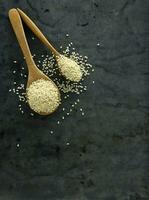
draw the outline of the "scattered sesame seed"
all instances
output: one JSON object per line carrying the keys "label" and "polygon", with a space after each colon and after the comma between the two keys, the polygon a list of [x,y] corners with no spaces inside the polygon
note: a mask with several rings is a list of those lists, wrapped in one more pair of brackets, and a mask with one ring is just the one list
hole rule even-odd
{"label": "scattered sesame seed", "polygon": [[51,129],[50,133],[53,134],[54,133]]}
{"label": "scattered sesame seed", "polygon": [[69,34],[67,32],[66,37],[69,37]]}
{"label": "scattered sesame seed", "polygon": [[95,82],[96,81],[92,81],[93,85]]}
{"label": "scattered sesame seed", "polygon": [[82,112],[82,115],[84,115],[84,112]]}
{"label": "scattered sesame seed", "polygon": [[80,108],[80,112],[81,111],[84,109]]}
{"label": "scattered sesame seed", "polygon": [[100,46],[100,43],[97,43],[97,46]]}
{"label": "scattered sesame seed", "polygon": [[15,61],[14,59],[13,63],[17,63],[16,59]]}
{"label": "scattered sesame seed", "polygon": [[57,124],[60,124],[60,121],[57,121]]}
{"label": "scattered sesame seed", "polygon": [[65,144],[68,146],[71,144],[68,142]]}
{"label": "scattered sesame seed", "polygon": [[19,143],[15,146],[20,147],[20,144]]}
{"label": "scattered sesame seed", "polygon": [[32,40],[35,40],[34,36],[33,38],[32,36]]}

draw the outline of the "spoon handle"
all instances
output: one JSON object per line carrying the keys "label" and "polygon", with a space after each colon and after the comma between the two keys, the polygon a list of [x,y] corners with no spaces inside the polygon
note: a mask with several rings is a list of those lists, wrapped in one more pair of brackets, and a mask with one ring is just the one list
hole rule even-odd
{"label": "spoon handle", "polygon": [[28,70],[33,69],[35,67],[35,63],[34,62],[28,45],[24,31],[24,30],[20,16],[17,10],[13,8],[9,10],[9,18],[12,25],[13,29],[15,33],[20,46],[24,56],[27,64],[28,66]]}
{"label": "spoon handle", "polygon": [[50,44],[50,43],[40,30],[30,18],[20,9],[18,7],[17,9],[21,17],[26,24],[32,31],[44,44],[46,46],[50,49],[51,49],[51,50],[55,56],[59,56],[60,55],[58,51],[53,47],[54,46]]}

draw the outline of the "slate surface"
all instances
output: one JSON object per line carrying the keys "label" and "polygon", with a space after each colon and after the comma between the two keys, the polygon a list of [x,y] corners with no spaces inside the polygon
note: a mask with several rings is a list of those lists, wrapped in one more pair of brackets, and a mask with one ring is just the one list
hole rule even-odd
{"label": "slate surface", "polygon": [[[149,176],[148,172],[149,164],[148,158],[149,124],[149,37],[149,0],[79,0],[73,1],[65,0],[57,1],[39,0],[35,1],[29,0],[10,0],[8,1],[0,0],[0,36],[1,40],[0,47],[0,103],[1,107],[0,118],[0,200],[121,200],[145,200],[149,199]],[[34,19],[48,37],[57,47],[61,44],[66,44],[66,33],[69,33],[73,42],[80,53],[89,57],[89,61],[95,66],[95,72],[87,82],[89,86],[89,91],[80,97],[81,104],[85,109],[85,116],[80,116],[77,110],[69,117],[64,122],[60,127],[55,127],[56,131],[54,135],[49,134],[50,127],[53,127],[54,121],[58,119],[59,112],[49,118],[44,118],[40,117],[32,118],[27,115],[21,115],[18,111],[16,97],[7,91],[12,86],[14,77],[11,72],[14,68],[13,60],[18,60],[18,64],[15,71],[19,72],[19,67],[23,61],[21,52],[9,22],[7,13],[11,7],[20,7]],[[40,55],[47,51],[38,40],[31,41],[32,33],[26,28],[27,35],[31,46],[32,52]],[[90,84],[92,80],[95,80],[95,85]],[[70,141],[70,145],[66,146],[66,141]],[[20,147],[16,148],[16,143],[20,143]],[[100,47],[96,45],[99,41]]]}

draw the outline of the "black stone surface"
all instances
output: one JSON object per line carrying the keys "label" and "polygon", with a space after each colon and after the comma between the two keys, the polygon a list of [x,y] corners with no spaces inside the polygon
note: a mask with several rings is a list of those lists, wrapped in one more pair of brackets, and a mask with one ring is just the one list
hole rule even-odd
{"label": "black stone surface", "polygon": [[[149,200],[149,180],[149,163],[148,159],[149,151],[148,147],[149,135],[149,27],[149,0],[76,0],[72,1],[66,0],[57,1],[43,0],[7,0],[9,1],[0,0],[0,104],[1,108],[0,117],[0,200]],[[61,126],[55,128],[55,122],[58,118],[59,112],[48,118],[38,117],[33,118],[26,115],[21,115],[18,111],[16,97],[7,91],[13,84],[14,77],[12,74],[14,67],[13,60],[19,60],[15,70],[19,73],[20,67],[23,61],[21,52],[9,22],[8,17],[8,10],[13,7],[18,7],[24,10],[28,15],[32,17],[48,37],[58,48],[60,44],[67,44],[65,34],[69,33],[73,42],[80,53],[89,57],[89,61],[95,66],[95,72],[87,82],[89,90],[80,97],[81,103],[85,110],[85,115],[81,118],[77,110],[69,117],[67,118]],[[28,39],[33,53],[40,54],[48,52],[38,40],[32,41],[31,39],[32,33],[26,29]],[[51,135],[48,133],[51,127],[56,129],[55,134]],[[92,80],[95,80],[95,85],[90,84]],[[71,142],[69,146],[65,145],[67,141]],[[16,148],[16,143],[20,143],[20,147]],[[69,99],[65,104],[70,104]],[[100,47],[96,45],[99,41]],[[22,81],[19,77],[17,81]]]}

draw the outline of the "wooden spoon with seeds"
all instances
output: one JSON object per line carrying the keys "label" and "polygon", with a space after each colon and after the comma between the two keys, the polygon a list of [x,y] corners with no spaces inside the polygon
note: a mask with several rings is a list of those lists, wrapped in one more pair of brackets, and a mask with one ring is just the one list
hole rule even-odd
{"label": "wooden spoon with seeds", "polygon": [[60,54],[50,43],[47,39],[35,24],[21,9],[17,8],[18,11],[21,17],[26,24],[33,32],[43,43],[48,48],[51,50],[55,57],[57,61],[59,68],[60,71],[65,78],[71,81],[78,82],[81,80],[82,76],[82,72],[80,66],[73,60],[65,56]]}
{"label": "wooden spoon with seeds", "polygon": [[[9,10],[9,18],[12,25],[13,29],[15,33],[20,46],[25,58],[28,68],[28,78],[26,91],[28,89],[31,84],[35,81],[39,80],[40,79],[48,80],[49,81],[53,84],[56,89],[59,96],[59,102],[60,100],[60,93],[58,88],[52,80],[48,77],[41,71],[38,69],[32,57],[28,44],[24,31],[21,19],[19,14],[17,10],[13,8]],[[56,106],[55,110],[50,113],[41,112],[37,114],[43,115],[47,115],[50,114],[56,110],[57,108]],[[54,102],[54,99],[53,100]]]}

